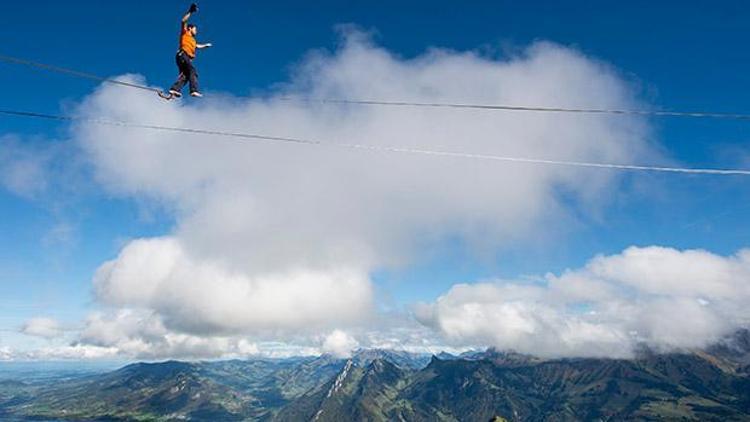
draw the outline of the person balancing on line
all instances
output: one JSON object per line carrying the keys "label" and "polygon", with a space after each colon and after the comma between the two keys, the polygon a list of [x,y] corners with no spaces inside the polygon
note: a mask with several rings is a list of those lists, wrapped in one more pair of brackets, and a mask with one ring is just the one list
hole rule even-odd
{"label": "person balancing on line", "polygon": [[196,97],[203,97],[199,91],[198,80],[198,74],[193,64],[196,54],[196,50],[211,47],[211,43],[198,44],[195,38],[198,31],[196,25],[188,22],[189,18],[199,9],[194,2],[182,19],[179,45],[179,49],[176,56],[176,63],[179,70],[179,77],[169,90],[170,98],[178,98],[182,96],[181,91],[185,84],[189,83],[191,96]]}

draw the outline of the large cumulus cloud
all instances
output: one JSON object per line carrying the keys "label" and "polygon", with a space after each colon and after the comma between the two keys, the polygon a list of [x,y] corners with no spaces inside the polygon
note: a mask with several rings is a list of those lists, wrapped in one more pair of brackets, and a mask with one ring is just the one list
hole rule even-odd
{"label": "large cumulus cloud", "polygon": [[725,257],[701,250],[678,250],[661,247],[632,247],[616,255],[595,257],[580,269],[566,271],[560,275],[547,274],[541,283],[522,283],[511,281],[456,285],[434,303],[418,306],[415,311],[422,322],[440,331],[449,341],[492,346],[545,356],[586,356],[629,357],[642,345],[661,351],[704,347],[750,325],[750,250],[742,250],[733,256]]}
{"label": "large cumulus cloud", "polygon": [[[371,272],[424,260],[448,240],[475,251],[490,252],[540,234],[540,224],[571,220],[570,206],[585,210],[599,207],[617,180],[614,172],[343,150],[333,148],[240,141],[224,138],[105,126],[82,122],[73,127],[74,138],[93,167],[96,179],[114,194],[159,204],[174,217],[174,230],[157,238],[132,240],[113,260],[102,265],[94,280],[97,300],[115,309],[138,309],[156,314],[169,332],[191,335],[295,335],[307,331],[327,333],[372,319],[375,308]],[[216,94],[200,102],[162,102],[142,92],[104,85],[84,101],[77,112],[87,117],[384,146],[414,147],[562,160],[627,162],[660,159],[649,146],[649,127],[638,118],[542,113],[490,113],[478,111],[347,106],[285,100],[290,96],[525,104],[622,108],[638,107],[632,91],[613,69],[574,50],[548,43],[536,43],[520,54],[499,59],[472,53],[435,49],[413,59],[401,59],[356,33],[345,36],[340,48],[331,53],[313,52],[298,66],[291,80],[262,98],[234,98]]]}
{"label": "large cumulus cloud", "polygon": [[237,334],[276,330],[294,330],[299,327],[314,329],[331,321],[340,320],[342,325],[349,325],[368,311],[372,294],[368,279],[364,279],[361,272],[341,268],[324,272],[292,267],[289,271],[264,274],[255,274],[231,270],[213,261],[191,258],[176,238],[154,238],[130,242],[116,259],[101,265],[94,280],[97,297],[106,304],[125,307],[132,306],[160,311],[173,329],[200,334]]}

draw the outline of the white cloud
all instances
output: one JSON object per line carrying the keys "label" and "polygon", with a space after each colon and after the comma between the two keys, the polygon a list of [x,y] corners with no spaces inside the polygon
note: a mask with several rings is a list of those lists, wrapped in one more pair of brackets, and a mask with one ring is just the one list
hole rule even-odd
{"label": "white cloud", "polygon": [[45,338],[48,339],[59,337],[63,334],[63,329],[58,321],[54,319],[43,317],[36,317],[25,322],[21,329],[22,333],[27,335]]}
{"label": "white cloud", "polygon": [[46,361],[69,360],[109,360],[121,358],[122,356],[116,348],[111,348],[80,344],[66,344],[54,341],[45,341],[42,343],[37,343],[31,347],[27,344],[22,346],[21,344],[4,346],[0,346],[0,362],[5,361]]}
{"label": "white cloud", "polygon": [[158,316],[152,313],[127,309],[122,309],[111,315],[98,313],[90,316],[75,346],[97,348],[101,350],[111,350],[119,356],[140,359],[158,359],[167,358],[190,359],[246,357],[260,353],[258,345],[245,338],[237,336],[198,336],[169,331]]}
{"label": "white cloud", "polygon": [[13,353],[9,346],[0,346],[0,361],[9,361],[13,360]]}
{"label": "white cloud", "polygon": [[[174,212],[175,231],[158,238],[134,240],[124,247],[117,258],[100,266],[94,281],[97,300],[115,309],[139,309],[154,314],[167,332],[193,339],[245,335],[286,340],[350,328],[373,318],[374,301],[370,276],[373,271],[412,264],[438,250],[447,239],[458,240],[473,251],[490,252],[542,234],[538,228],[548,221],[569,221],[568,206],[593,210],[603,203],[616,180],[614,172],[353,151],[332,148],[276,144],[82,123],[73,127],[74,138],[95,169],[96,179],[112,192],[141,201],[151,200]],[[573,50],[547,43],[535,43],[524,54],[499,60],[470,53],[435,49],[415,59],[403,60],[372,44],[359,34],[350,34],[338,52],[312,54],[300,65],[291,82],[264,99],[209,96],[203,101],[163,102],[139,91],[104,85],[86,99],[77,112],[85,117],[265,134],[368,145],[413,147],[564,160],[630,162],[637,159],[659,160],[648,146],[649,127],[638,118],[542,113],[488,113],[475,111],[346,106],[284,101],[285,96],[331,97],[628,108],[637,107],[630,88],[612,69]],[[103,343],[138,352],[173,350],[162,342],[122,343],[129,334],[116,331],[91,337],[122,336]]]}
{"label": "white cloud", "polygon": [[[169,329],[163,322],[161,316],[151,311],[122,309],[109,313],[97,313],[90,316],[74,342],[74,346],[88,346],[94,350],[111,351],[120,358],[157,360],[170,358],[189,359],[240,358],[251,356],[278,358],[315,355],[326,353],[341,357],[348,357],[354,349],[388,349],[418,353],[437,353],[441,351],[461,352],[468,348],[447,346],[430,328],[424,327],[407,314],[389,315],[378,315],[370,324],[345,330],[335,329],[321,334],[313,330],[292,335],[279,335],[272,333],[265,335],[214,335],[210,334],[192,335]],[[71,350],[68,346],[62,346],[63,352]],[[43,353],[50,354],[52,348],[47,348]]]}
{"label": "white cloud", "polygon": [[108,304],[115,306],[133,306],[157,310],[170,328],[197,334],[246,333],[258,333],[268,330],[295,330],[302,326],[314,329],[339,319],[354,323],[366,314],[371,305],[371,287],[365,274],[359,271],[341,269],[325,271],[299,269],[271,274],[255,274],[230,270],[218,263],[191,257],[176,238],[157,238],[132,241],[124,248],[117,259],[105,264],[98,270],[94,283],[98,298]]}
{"label": "white cloud", "polygon": [[487,345],[545,356],[630,356],[639,345],[645,344],[658,350],[704,347],[739,329],[750,325],[750,250],[743,250],[732,256],[724,257],[700,250],[681,251],[662,247],[632,247],[617,255],[596,257],[581,269],[567,271],[560,275],[547,275],[543,284],[532,285],[509,281],[456,285],[432,304],[415,307],[416,318],[440,332],[453,343]]}
{"label": "white cloud", "polygon": [[325,338],[321,348],[324,353],[328,353],[338,357],[342,357],[343,358],[351,356],[352,351],[360,345],[357,340],[347,333],[341,330],[334,330]]}
{"label": "white cloud", "polygon": [[[369,327],[354,327],[345,331],[337,329],[321,334],[312,330],[293,335],[278,335],[274,333],[250,336],[238,335],[187,334],[167,328],[161,316],[151,311],[128,309],[121,309],[115,312],[93,314],[87,320],[74,345],[79,346],[89,346],[98,350],[114,350],[118,357],[130,359],[146,359],[151,360],[171,358],[193,359],[240,358],[251,356],[261,356],[275,358],[316,355],[327,353],[341,357],[349,356],[352,350],[359,348],[369,349],[373,348],[398,350],[419,353],[437,353],[444,350],[463,351],[467,348],[446,346],[432,330],[421,325],[407,314],[391,315],[378,315]],[[69,349],[66,345],[63,350]]]}
{"label": "white cloud", "polygon": [[115,360],[121,357],[119,350],[113,347],[102,347],[80,344],[71,344],[73,345],[55,346],[50,346],[23,352],[18,352],[14,353],[14,360],[30,360],[43,361],[66,360]]}

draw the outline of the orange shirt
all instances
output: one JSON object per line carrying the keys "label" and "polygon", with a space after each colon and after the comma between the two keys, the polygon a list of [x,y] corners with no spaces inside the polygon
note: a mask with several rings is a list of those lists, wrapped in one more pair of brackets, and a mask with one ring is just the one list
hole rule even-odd
{"label": "orange shirt", "polygon": [[196,50],[197,46],[197,42],[194,36],[188,31],[186,26],[183,26],[181,33],[180,42],[180,49],[184,51],[186,54],[192,58],[195,58]]}

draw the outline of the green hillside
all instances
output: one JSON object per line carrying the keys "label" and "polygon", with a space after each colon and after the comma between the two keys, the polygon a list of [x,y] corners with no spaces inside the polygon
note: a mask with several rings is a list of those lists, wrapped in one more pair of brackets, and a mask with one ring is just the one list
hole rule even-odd
{"label": "green hillside", "polygon": [[562,359],[546,360],[518,354],[489,351],[459,356],[443,355],[426,360],[424,356],[382,351],[361,351],[348,360],[328,356],[275,360],[237,360],[217,362],[169,362],[133,364],[109,373],[50,384],[31,384],[15,381],[0,381],[0,414],[40,418],[58,418],[70,420],[323,421],[478,421],[503,420],[512,421],[643,420],[750,421],[750,336],[744,331],[732,343],[690,353],[672,354],[643,353],[639,358],[631,360],[599,359]]}

